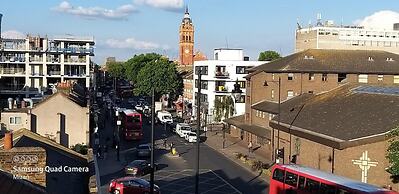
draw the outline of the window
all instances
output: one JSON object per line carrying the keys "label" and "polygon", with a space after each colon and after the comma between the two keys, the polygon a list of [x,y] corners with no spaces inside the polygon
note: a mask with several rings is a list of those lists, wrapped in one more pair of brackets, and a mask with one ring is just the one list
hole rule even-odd
{"label": "window", "polygon": [[346,74],[341,73],[339,74],[338,75],[338,82],[341,82],[345,80],[346,78]]}
{"label": "window", "polygon": [[237,66],[236,69],[236,74],[247,74],[247,71],[245,66]]}
{"label": "window", "polygon": [[285,183],[291,186],[296,187],[297,185],[298,177],[299,176],[295,174],[287,171],[286,174]]}
{"label": "window", "polygon": [[294,97],[294,92],[292,90],[288,90],[287,93],[287,99],[289,99],[293,97]]}
{"label": "window", "polygon": [[320,190],[322,194],[335,194],[336,192],[336,188],[334,186],[325,184],[323,183],[321,183]]}
{"label": "window", "polygon": [[292,73],[288,73],[288,80],[293,80],[294,76],[294,74]]}
{"label": "window", "polygon": [[316,78],[315,77],[314,73],[309,73],[309,80],[312,81]]}
{"label": "window", "polygon": [[215,60],[218,60],[218,53],[215,53]]}
{"label": "window", "polygon": [[397,84],[399,83],[399,75],[394,75],[394,83]]}
{"label": "window", "polygon": [[264,145],[268,142],[267,141],[266,139],[259,136],[256,136],[256,143],[259,145]]}
{"label": "window", "polygon": [[203,89],[207,90],[208,88],[208,81],[201,81],[201,89]]}
{"label": "window", "polygon": [[204,75],[208,75],[208,67],[206,66],[196,66],[195,69],[195,75],[198,75],[198,70],[201,69],[201,74]]}
{"label": "window", "polygon": [[241,89],[244,89],[246,85],[245,82],[246,81],[238,81],[238,85],[239,84]]}
{"label": "window", "polygon": [[245,103],[245,95],[241,95],[239,99],[236,99],[236,103]]}
{"label": "window", "polygon": [[272,88],[271,93],[271,98],[274,99],[274,90]]}
{"label": "window", "polygon": [[275,74],[273,72],[272,74],[272,80],[276,79],[275,78]]}
{"label": "window", "polygon": [[268,113],[264,112],[263,113],[262,118],[266,118],[266,114]]}
{"label": "window", "polygon": [[382,80],[383,82],[383,75],[378,75],[377,81],[381,82]]}
{"label": "window", "polygon": [[320,184],[320,182],[314,180],[309,178],[307,178],[306,181],[306,190],[307,190],[313,193],[318,193]]}
{"label": "window", "polygon": [[305,188],[305,177],[300,176],[298,182],[298,188],[303,189]]}
{"label": "window", "polygon": [[271,177],[275,180],[282,182],[284,181],[284,177],[285,171],[280,169],[276,168],[273,173],[273,177]]}
{"label": "window", "polygon": [[256,110],[256,117],[259,117],[259,112],[260,111]]}
{"label": "window", "polygon": [[323,82],[327,81],[327,75],[328,74],[324,73],[322,75],[322,81],[325,81]]}
{"label": "window", "polygon": [[360,74],[359,76],[358,74],[358,82],[361,83],[368,83],[368,75],[364,74]]}
{"label": "window", "polygon": [[21,117],[10,117],[9,123],[12,124],[21,124],[22,122]]}

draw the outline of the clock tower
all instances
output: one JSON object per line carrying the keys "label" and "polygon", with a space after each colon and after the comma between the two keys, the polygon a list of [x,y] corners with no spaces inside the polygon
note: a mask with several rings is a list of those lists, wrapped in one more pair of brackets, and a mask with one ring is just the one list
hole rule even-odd
{"label": "clock tower", "polygon": [[186,10],[180,26],[179,33],[179,40],[180,38],[179,45],[179,59],[180,65],[184,66],[189,65],[193,65],[194,49],[194,27],[188,11],[188,8],[186,6]]}

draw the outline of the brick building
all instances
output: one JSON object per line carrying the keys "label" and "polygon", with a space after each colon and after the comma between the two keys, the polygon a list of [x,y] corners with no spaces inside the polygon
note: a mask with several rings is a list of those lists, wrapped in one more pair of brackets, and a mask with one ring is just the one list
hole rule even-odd
{"label": "brick building", "polygon": [[377,84],[399,85],[399,55],[383,51],[340,50],[323,50],[312,49],[299,52],[275,61],[253,68],[251,73],[247,76],[246,101],[246,107],[245,114],[225,120],[230,124],[230,134],[247,142],[252,141],[255,146],[263,152],[268,154],[272,160],[274,151],[277,146],[277,142],[273,140],[274,134],[269,122],[279,111],[278,105],[279,97],[283,105],[289,99],[302,94],[319,94],[332,90],[348,83]]}

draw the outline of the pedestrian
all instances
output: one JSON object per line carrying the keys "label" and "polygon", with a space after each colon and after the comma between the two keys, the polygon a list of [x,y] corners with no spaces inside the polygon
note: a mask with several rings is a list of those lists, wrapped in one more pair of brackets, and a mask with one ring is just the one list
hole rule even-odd
{"label": "pedestrian", "polygon": [[251,153],[252,153],[252,142],[251,140],[248,144],[248,152]]}
{"label": "pedestrian", "polygon": [[99,158],[101,159],[102,157],[102,148],[100,144],[98,147],[97,153]]}
{"label": "pedestrian", "polygon": [[166,150],[167,144],[167,138],[164,138],[163,141],[163,145],[165,148]]}

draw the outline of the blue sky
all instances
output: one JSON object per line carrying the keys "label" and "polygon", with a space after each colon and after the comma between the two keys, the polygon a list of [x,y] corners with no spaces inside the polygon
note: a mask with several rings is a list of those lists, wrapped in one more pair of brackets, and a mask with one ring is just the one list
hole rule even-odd
{"label": "blue sky", "polygon": [[[195,26],[195,49],[204,53],[210,58],[214,48],[226,47],[228,43],[229,48],[243,48],[246,55],[255,60],[261,50],[275,50],[284,55],[293,54],[296,23],[298,18],[302,25],[307,26],[309,21],[315,23],[317,13],[321,13],[323,20],[332,19],[338,24],[342,23],[347,24],[361,23],[365,25],[371,21],[378,24],[378,21],[399,21],[399,3],[395,0],[378,1],[374,0],[338,0],[330,1],[308,0],[190,0],[120,0],[22,0],[0,0],[0,11],[3,15],[2,29],[3,33],[12,36],[19,33],[50,36],[68,34],[83,36],[94,36],[96,41],[96,54],[94,61],[102,65],[106,56],[115,56],[120,60],[124,60],[135,54],[151,52],[156,52],[167,55],[173,59],[178,58],[178,28],[184,13],[184,7],[187,3]],[[379,11],[390,10],[388,14]],[[369,20],[364,19],[369,16]]]}

